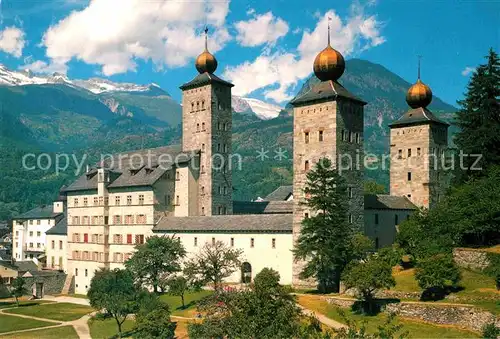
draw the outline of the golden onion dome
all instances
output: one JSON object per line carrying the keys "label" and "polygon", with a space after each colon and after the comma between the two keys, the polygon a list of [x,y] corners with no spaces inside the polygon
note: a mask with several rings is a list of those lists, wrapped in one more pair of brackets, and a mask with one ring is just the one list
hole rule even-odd
{"label": "golden onion dome", "polygon": [[408,91],[406,96],[406,100],[408,104],[411,108],[421,108],[419,107],[425,108],[431,103],[432,99],[432,92],[429,86],[423,83],[419,78],[415,84],[410,87]]}
{"label": "golden onion dome", "polygon": [[216,58],[207,50],[206,50],[198,56],[195,63],[196,69],[197,69],[199,73],[203,73],[207,72],[210,73],[214,73],[217,68],[218,63],[217,62]]}
{"label": "golden onion dome", "polygon": [[313,69],[315,74],[320,80],[325,81],[329,80],[336,81],[341,77],[345,70],[345,62],[343,57],[341,53],[334,49],[329,45],[317,55],[314,61]]}
{"label": "golden onion dome", "polygon": [[200,74],[207,72],[210,73],[214,73],[217,68],[218,63],[214,55],[211,54],[208,50],[208,28],[205,28],[204,33],[205,31],[205,49],[197,58],[195,64],[196,68]]}

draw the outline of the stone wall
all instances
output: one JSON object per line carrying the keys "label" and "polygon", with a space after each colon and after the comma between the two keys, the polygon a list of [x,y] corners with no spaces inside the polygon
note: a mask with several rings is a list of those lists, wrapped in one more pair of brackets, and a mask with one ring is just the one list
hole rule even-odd
{"label": "stone wall", "polygon": [[46,295],[57,294],[61,294],[66,278],[67,274],[62,272],[58,272],[54,271],[55,272],[46,272],[47,274],[31,277],[25,277],[26,283],[25,287],[30,291],[34,291],[34,284],[38,282],[43,283],[44,289],[44,294]]}
{"label": "stone wall", "polygon": [[487,252],[482,251],[473,249],[461,248],[455,248],[453,251],[453,256],[456,263],[459,267],[475,270],[483,270],[489,266],[490,262],[487,256]]}
{"label": "stone wall", "polygon": [[485,325],[495,322],[497,327],[500,327],[500,320],[495,317],[492,313],[474,308],[475,307],[460,305],[444,305],[440,306],[418,303],[403,302],[401,303],[395,303],[386,305],[385,311],[393,313],[405,317],[414,318],[441,325],[452,325],[480,332]]}

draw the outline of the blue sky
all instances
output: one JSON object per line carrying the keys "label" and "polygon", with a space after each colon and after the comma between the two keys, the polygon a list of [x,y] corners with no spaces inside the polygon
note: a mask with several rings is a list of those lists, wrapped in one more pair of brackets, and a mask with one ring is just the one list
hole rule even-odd
{"label": "blue sky", "polygon": [[36,72],[64,72],[71,78],[107,77],[114,81],[125,81],[143,84],[155,82],[176,98],[180,99],[179,85],[195,76],[194,59],[203,49],[202,29],[207,23],[211,31],[209,49],[215,53],[219,63],[218,74],[234,82],[236,94],[258,98],[283,104],[297,91],[303,81],[310,74],[314,57],[326,44],[326,28],[329,16],[332,27],[332,45],[343,53],[347,59],[355,57],[379,63],[411,82],[416,78],[417,55],[422,55],[422,80],[430,85],[436,95],[451,104],[461,98],[470,75],[466,70],[483,62],[490,46],[497,49],[500,45],[500,1],[396,1],[345,1],[315,1],[281,0],[255,1],[235,0],[227,3],[222,0],[191,1],[95,0],[91,2],[83,0],[1,0],[0,62],[14,69],[30,69]]}

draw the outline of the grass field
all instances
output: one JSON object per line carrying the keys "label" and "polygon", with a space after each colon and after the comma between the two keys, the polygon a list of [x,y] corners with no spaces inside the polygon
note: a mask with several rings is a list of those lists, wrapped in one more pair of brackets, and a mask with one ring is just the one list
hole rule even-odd
{"label": "grass field", "polygon": [[166,294],[161,296],[160,298],[163,302],[167,303],[170,307],[171,313],[173,315],[189,317],[194,317],[196,314],[196,302],[214,292],[203,290],[198,292],[187,293],[185,296],[185,303],[186,307],[184,310],[182,307],[181,298],[178,296],[174,296]]}
{"label": "grass field", "polygon": [[[439,326],[431,325],[426,323],[398,318],[397,322],[403,325],[403,331],[409,331],[409,338],[476,338],[480,337],[477,333],[462,330],[449,326]],[[298,295],[299,304],[307,308],[320,313],[332,319],[345,323],[345,321],[339,313],[340,308],[330,304],[323,300],[318,296],[310,295]],[[367,331],[373,333],[379,325],[383,324],[387,316],[382,313],[376,316],[364,316],[353,313],[346,309],[344,309],[347,318],[356,321],[360,325],[364,321]]]}
{"label": "grass field", "polygon": [[1,314],[0,315],[0,333],[2,333],[20,330],[43,327],[54,325],[57,323],[46,322],[32,319],[29,319]]}
{"label": "grass field", "polygon": [[29,331],[16,334],[9,335],[0,337],[3,339],[30,339],[34,338],[41,339],[77,339],[79,338],[76,332],[72,326],[64,326],[60,327]]}
{"label": "grass field", "polygon": [[22,307],[14,309],[6,310],[5,313],[19,314],[55,320],[64,321],[70,321],[78,319],[94,310],[91,307],[87,306],[68,303],[53,303],[51,304],[44,304]]}
{"label": "grass field", "polygon": [[[110,338],[118,334],[118,328],[116,322],[114,318],[109,318],[104,320],[91,320],[88,322],[90,330],[91,337],[94,339]],[[131,332],[134,326],[134,321],[130,319],[127,319],[122,326],[123,337],[128,337],[127,332]]]}

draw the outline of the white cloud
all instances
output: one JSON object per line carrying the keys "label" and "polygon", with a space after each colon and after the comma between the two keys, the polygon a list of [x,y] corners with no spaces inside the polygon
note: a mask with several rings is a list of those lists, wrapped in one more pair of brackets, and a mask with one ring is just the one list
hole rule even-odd
{"label": "white cloud", "polygon": [[289,26],[283,19],[276,17],[270,12],[260,15],[254,15],[256,11],[248,11],[254,17],[247,21],[240,21],[235,23],[236,30],[238,31],[237,40],[242,46],[251,47],[259,46],[265,44],[273,45],[281,37],[285,36],[289,30]]}
{"label": "white cloud", "polygon": [[23,49],[25,45],[25,33],[20,29],[16,27],[12,26],[6,28],[2,31],[0,31],[0,50],[4,52],[12,55],[16,57],[21,57]]}
{"label": "white cloud", "polygon": [[[198,1],[171,1],[163,0],[155,1],[133,0],[93,0],[82,10],[73,12],[52,26],[45,32],[42,43],[46,48],[47,57],[53,60],[68,61],[74,58],[89,64],[101,65],[103,75],[109,75],[136,70],[138,59],[151,60],[158,68],[183,66],[202,51],[205,38],[200,33],[205,23],[215,28],[209,40],[209,48],[214,53],[221,49],[230,38],[224,25],[229,9],[229,1],[210,0],[206,2]],[[61,64],[53,61],[49,64]]]}
{"label": "white cloud", "polygon": [[265,97],[279,103],[288,100],[293,97],[291,92],[299,81],[305,78],[311,73],[314,59],[318,52],[326,47],[328,18],[330,17],[331,35],[331,45],[345,56],[353,55],[369,48],[382,44],[385,40],[380,31],[382,24],[375,16],[366,15],[362,6],[356,5],[351,7],[351,15],[344,21],[332,10],[318,16],[318,21],[313,31],[304,30],[296,52],[289,51],[285,52],[279,51],[270,54],[266,51],[252,62],[247,61],[239,65],[225,68],[224,76],[235,84],[233,91],[236,95],[247,95],[262,88]]}
{"label": "white cloud", "polygon": [[19,67],[19,69],[33,71],[31,72],[37,73],[50,74],[57,73],[66,74],[68,68],[65,61],[53,61],[49,63],[39,60],[31,62],[27,62],[23,65]]}
{"label": "white cloud", "polygon": [[461,72],[462,76],[467,76],[474,72],[476,69],[477,68],[466,66],[468,67],[464,67],[466,68]]}

